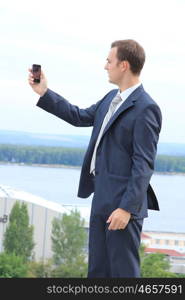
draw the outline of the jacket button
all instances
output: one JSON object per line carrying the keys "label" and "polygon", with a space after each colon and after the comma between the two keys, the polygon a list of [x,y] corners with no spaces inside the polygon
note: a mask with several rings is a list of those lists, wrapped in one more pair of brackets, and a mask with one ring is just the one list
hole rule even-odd
{"label": "jacket button", "polygon": [[100,173],[97,171],[95,171],[95,175],[98,175]]}

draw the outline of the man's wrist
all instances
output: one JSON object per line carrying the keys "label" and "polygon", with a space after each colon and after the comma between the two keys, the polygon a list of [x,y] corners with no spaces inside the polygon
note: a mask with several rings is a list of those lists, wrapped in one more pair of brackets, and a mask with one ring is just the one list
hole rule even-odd
{"label": "man's wrist", "polygon": [[124,208],[119,207],[119,209],[129,214],[131,214],[128,210],[122,209]]}
{"label": "man's wrist", "polygon": [[47,87],[42,93],[39,93],[40,97],[43,97],[46,93],[48,89]]}

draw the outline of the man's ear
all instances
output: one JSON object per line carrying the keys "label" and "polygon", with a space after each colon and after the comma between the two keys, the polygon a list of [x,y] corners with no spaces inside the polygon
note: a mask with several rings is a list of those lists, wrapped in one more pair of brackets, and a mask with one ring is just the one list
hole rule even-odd
{"label": "man's ear", "polygon": [[124,71],[124,72],[130,68],[130,65],[128,61],[122,61],[120,62],[121,68],[121,70]]}

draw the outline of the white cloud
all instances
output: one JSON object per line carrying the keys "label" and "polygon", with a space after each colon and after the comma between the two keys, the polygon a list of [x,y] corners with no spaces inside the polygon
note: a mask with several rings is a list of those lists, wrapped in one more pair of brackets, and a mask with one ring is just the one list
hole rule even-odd
{"label": "white cloud", "polygon": [[[128,1],[120,0],[111,1],[99,0],[90,1],[80,0],[55,0],[51,1],[35,0],[29,2],[21,0],[13,1],[0,2],[0,35],[1,59],[0,64],[1,104],[5,110],[0,112],[1,120],[5,118],[7,109],[7,114],[12,113],[11,117],[17,127],[21,128],[21,123],[17,121],[19,115],[18,111],[25,109],[25,115],[28,109],[34,114],[35,110],[30,110],[37,96],[33,94],[27,83],[27,68],[33,63],[37,62],[42,64],[51,87],[66,96],[74,103],[84,107],[100,99],[107,90],[115,87],[108,84],[106,74],[103,69],[105,60],[109,50],[110,44],[113,40],[124,38],[133,38],[140,42],[145,48],[147,60],[141,77],[145,87],[154,98],[158,100],[164,112],[164,139],[174,140],[177,136],[171,126],[176,119],[179,126],[179,140],[185,141],[185,137],[182,139],[181,128],[185,128],[185,120],[183,120],[182,112],[185,108],[184,99],[184,68],[185,40],[182,33],[185,23],[184,19],[185,1],[177,0],[157,0],[153,1],[143,0],[132,0]],[[48,116],[43,118],[43,128],[47,128],[46,132],[52,125],[46,121]],[[37,124],[31,125],[24,119],[23,127],[36,128]],[[64,125],[60,130],[70,130],[68,125]],[[174,98],[176,106],[175,115],[171,114],[174,110]],[[164,108],[167,102],[168,109]],[[71,128],[71,133],[75,129]]]}

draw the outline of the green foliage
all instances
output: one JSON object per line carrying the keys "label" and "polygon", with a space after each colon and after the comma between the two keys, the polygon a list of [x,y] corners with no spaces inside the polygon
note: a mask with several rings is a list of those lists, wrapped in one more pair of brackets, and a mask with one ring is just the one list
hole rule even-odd
{"label": "green foliage", "polygon": [[84,227],[84,220],[80,218],[80,213],[76,210],[71,212],[70,216],[64,213],[60,219],[55,218],[53,221],[52,234],[52,242],[53,258],[56,268],[53,273],[53,277],[85,277],[87,270],[87,265],[85,261],[86,255],[85,251],[85,247],[87,239],[87,234]]}
{"label": "green foliage", "polygon": [[143,261],[143,263],[141,267],[141,271],[142,277],[148,277],[152,278],[155,277],[160,278],[175,277],[177,276],[173,273],[169,272],[170,266],[169,262],[165,255],[160,253],[155,253],[153,254],[147,254]]}
{"label": "green foliage", "polygon": [[63,278],[79,278],[86,277],[87,275],[87,264],[85,261],[85,260],[84,256],[80,255],[78,255],[74,261],[68,262],[63,263],[55,268],[51,273],[52,277]]}
{"label": "green foliage", "polygon": [[84,149],[74,148],[55,147],[37,146],[33,146],[11,145],[0,145],[0,161],[9,162],[21,163],[34,164],[60,164],[67,165],[80,166],[82,163],[85,151]]}
{"label": "green foliage", "polygon": [[11,254],[15,253],[14,254],[18,256],[22,256],[25,262],[29,260],[32,254],[32,251],[34,247],[33,236],[33,226],[29,226],[29,218],[27,209],[27,205],[23,202],[16,201],[11,211],[8,224],[4,235],[4,239],[3,243],[5,252]]}
{"label": "green foliage", "polygon": [[176,274],[176,277],[181,278],[185,278],[185,273],[181,273],[183,274]]}
{"label": "green foliage", "polygon": [[174,156],[162,155],[158,155],[155,164],[155,170],[159,172],[185,172],[185,156]]}
{"label": "green foliage", "polygon": [[42,262],[44,261],[35,262],[37,261],[32,261],[28,263],[28,273],[27,277],[36,278],[47,278],[52,277],[52,269],[53,269],[52,265],[52,261],[51,259],[47,259],[49,260]]}
{"label": "green foliage", "polygon": [[23,278],[27,276],[27,265],[24,263],[23,258],[23,257],[18,256],[13,253],[14,254],[1,253],[0,256],[0,278]]}
{"label": "green foliage", "polygon": [[169,271],[170,267],[170,263],[166,255],[159,253],[147,254],[146,255],[144,251],[145,247],[143,244],[141,244],[139,252],[140,252],[141,272],[141,277],[148,278],[174,278],[178,277],[176,274]]}
{"label": "green foliage", "polygon": [[[32,164],[59,164],[77,166],[81,166],[84,158],[85,150],[84,148],[74,148],[42,146],[26,146],[22,145],[0,144],[0,161],[5,162],[10,162]],[[185,172],[185,156],[157,155],[155,163],[155,171],[160,172]]]}

